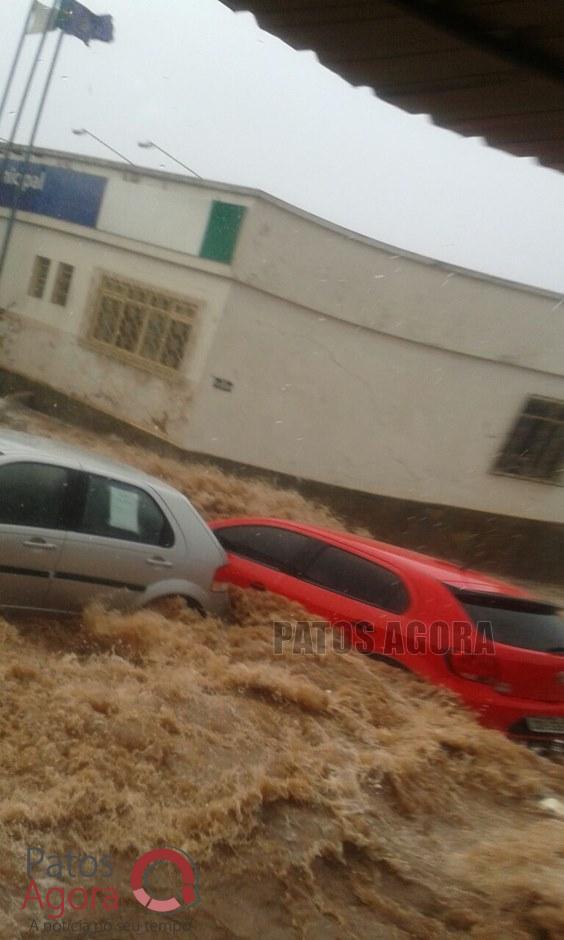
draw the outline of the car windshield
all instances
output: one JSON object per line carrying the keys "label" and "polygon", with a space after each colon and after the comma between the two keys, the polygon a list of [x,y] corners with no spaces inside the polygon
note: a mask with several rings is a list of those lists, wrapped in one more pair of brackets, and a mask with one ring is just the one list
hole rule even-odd
{"label": "car windshield", "polygon": [[564,618],[558,608],[545,603],[516,598],[500,597],[467,592],[457,591],[456,595],[480,631],[486,633],[496,642],[523,649],[564,654]]}

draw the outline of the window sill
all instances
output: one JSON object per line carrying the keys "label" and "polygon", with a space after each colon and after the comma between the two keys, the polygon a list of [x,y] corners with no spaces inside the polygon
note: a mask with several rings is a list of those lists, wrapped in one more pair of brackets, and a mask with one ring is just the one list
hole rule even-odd
{"label": "window sill", "polygon": [[128,352],[88,337],[78,339],[79,344],[91,352],[95,352],[128,367],[132,367],[171,384],[191,388],[193,384],[181,370],[174,370],[138,357]]}

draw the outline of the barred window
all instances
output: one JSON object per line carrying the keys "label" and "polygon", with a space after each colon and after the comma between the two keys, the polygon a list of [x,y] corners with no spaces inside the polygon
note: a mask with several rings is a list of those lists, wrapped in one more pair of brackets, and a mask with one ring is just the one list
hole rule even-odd
{"label": "barred window", "polygon": [[110,275],[103,275],[96,300],[93,326],[91,335],[93,339],[116,352],[120,351],[129,358],[147,364],[151,363],[169,370],[179,370],[189,341],[197,307],[183,298]]}
{"label": "barred window", "polygon": [[564,402],[532,396],[527,399],[524,409],[514,425],[496,462],[495,470],[501,473],[564,485]]}
{"label": "barred window", "polygon": [[61,306],[65,306],[67,302],[69,291],[74,270],[73,266],[61,262],[58,266],[57,273],[51,297],[51,302]]}
{"label": "barred window", "polygon": [[43,297],[48,277],[51,262],[48,258],[41,256],[36,256],[28,290],[28,294],[33,297],[40,299]]}

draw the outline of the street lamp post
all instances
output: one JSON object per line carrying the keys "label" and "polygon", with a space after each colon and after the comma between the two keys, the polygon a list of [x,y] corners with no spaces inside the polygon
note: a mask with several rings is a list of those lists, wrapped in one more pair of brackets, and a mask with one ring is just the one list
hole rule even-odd
{"label": "street lamp post", "polygon": [[77,136],[88,136],[90,137],[115,154],[121,159],[131,165],[135,165],[134,162],[100,138],[86,128],[80,128],[78,129],[72,129],[72,133]]}
{"label": "street lamp post", "polygon": [[138,146],[143,149],[158,149],[160,152],[196,177],[202,180],[202,177],[195,171],[159,145],[154,142],[149,140],[150,141],[142,141],[138,142]]}

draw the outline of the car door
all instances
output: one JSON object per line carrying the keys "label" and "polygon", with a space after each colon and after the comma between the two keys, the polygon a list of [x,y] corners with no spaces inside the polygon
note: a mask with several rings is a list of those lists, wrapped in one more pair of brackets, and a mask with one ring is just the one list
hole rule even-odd
{"label": "car door", "polygon": [[391,625],[397,623],[409,606],[410,600],[407,588],[398,574],[364,557],[331,544],[325,544],[322,550],[316,554],[302,570],[299,578],[294,578],[290,595],[309,610],[332,623],[339,623],[344,642],[358,644],[362,652],[383,651],[386,631],[392,629]]}
{"label": "car door", "polygon": [[52,589],[53,604],[59,609],[78,610],[97,596],[108,595],[123,588],[139,594],[151,583],[186,576],[186,546],[183,536],[172,514],[168,513],[159,495],[149,487],[139,486],[99,474],[82,471],[81,476],[81,493],[74,518],[69,523],[66,541],[58,562]]}
{"label": "car door", "polygon": [[73,472],[71,468],[59,466],[42,460],[14,459],[0,464],[0,607],[20,608],[24,609],[49,607],[52,577],[58,563],[65,539],[64,524],[65,505]]}

